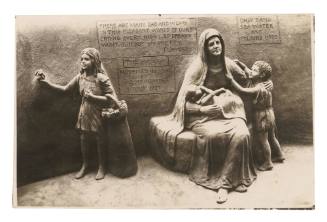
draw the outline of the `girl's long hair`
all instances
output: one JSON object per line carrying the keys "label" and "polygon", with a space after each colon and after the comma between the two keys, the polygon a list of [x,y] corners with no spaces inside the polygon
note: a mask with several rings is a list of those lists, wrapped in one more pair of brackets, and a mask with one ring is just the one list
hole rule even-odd
{"label": "girl's long hair", "polygon": [[[100,54],[98,50],[94,48],[86,48],[81,51],[81,55],[85,54],[89,56],[90,57],[94,68],[94,72],[95,74],[100,73],[105,73],[102,67],[100,56]],[[83,71],[84,70],[80,69],[80,73],[83,73]]]}

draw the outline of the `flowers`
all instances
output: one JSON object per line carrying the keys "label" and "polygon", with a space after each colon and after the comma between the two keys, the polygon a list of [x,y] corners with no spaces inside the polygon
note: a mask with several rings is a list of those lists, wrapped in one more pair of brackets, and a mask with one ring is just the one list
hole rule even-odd
{"label": "flowers", "polygon": [[127,115],[128,111],[128,109],[126,101],[122,100],[121,100],[117,102],[118,108],[114,109],[115,108],[103,108],[102,111],[101,115],[104,119],[111,120],[119,120],[123,118]]}

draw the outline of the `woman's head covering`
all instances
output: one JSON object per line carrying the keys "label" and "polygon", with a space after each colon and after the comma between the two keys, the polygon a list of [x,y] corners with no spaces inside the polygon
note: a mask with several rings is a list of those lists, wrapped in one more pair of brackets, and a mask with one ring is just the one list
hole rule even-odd
{"label": "woman's head covering", "polygon": [[227,71],[226,67],[225,56],[225,45],[222,36],[218,30],[211,28],[204,30],[201,34],[199,38],[198,48],[198,52],[201,59],[204,64],[208,65],[208,54],[207,45],[209,40],[213,37],[218,37],[220,41],[222,46],[221,61],[222,62],[224,66],[225,72]]}
{"label": "woman's head covering", "polygon": [[[196,57],[192,63],[188,68],[185,73],[185,74],[182,86],[186,86],[191,84],[198,85],[202,85],[205,79],[209,64],[208,57],[207,42],[213,37],[218,37],[221,43],[222,47],[222,51],[221,56],[216,59],[219,59],[223,66],[226,75],[227,71],[225,56],[225,46],[224,41],[221,35],[218,30],[211,28],[208,29],[205,29],[201,34],[199,38],[198,45],[198,53]],[[183,90],[182,88],[180,89]]]}
{"label": "woman's head covering", "polygon": [[[100,54],[98,50],[94,48],[86,48],[81,51],[81,55],[85,54],[89,56],[90,56],[90,57],[93,61],[94,66],[95,70],[95,73],[104,73],[104,70],[103,70],[101,65]],[[82,73],[82,70],[81,71]]]}

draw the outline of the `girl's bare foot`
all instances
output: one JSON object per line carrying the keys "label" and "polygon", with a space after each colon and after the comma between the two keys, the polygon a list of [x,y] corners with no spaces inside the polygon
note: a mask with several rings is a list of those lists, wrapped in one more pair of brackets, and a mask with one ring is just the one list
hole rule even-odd
{"label": "girl's bare foot", "polygon": [[238,186],[235,188],[236,193],[237,192],[243,193],[247,191],[247,187],[244,185],[242,184]]}
{"label": "girl's bare foot", "polygon": [[75,179],[79,179],[83,177],[84,177],[85,173],[86,175],[86,170],[87,168],[84,164],[79,171],[75,176]]}
{"label": "girl's bare foot", "polygon": [[221,204],[227,201],[228,192],[227,189],[223,188],[220,188],[217,193],[217,203],[220,204]]}
{"label": "girl's bare foot", "polygon": [[98,170],[97,174],[95,178],[97,180],[99,180],[104,179],[105,175],[105,172],[103,168],[101,166]]}

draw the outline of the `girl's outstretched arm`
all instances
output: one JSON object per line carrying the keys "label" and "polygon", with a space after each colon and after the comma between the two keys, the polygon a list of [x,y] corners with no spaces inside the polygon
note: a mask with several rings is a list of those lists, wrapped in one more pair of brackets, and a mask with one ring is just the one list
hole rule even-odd
{"label": "girl's outstretched arm", "polygon": [[37,75],[37,79],[41,85],[43,85],[49,88],[59,92],[66,92],[73,88],[78,82],[78,78],[76,75],[68,84],[64,85],[64,86],[53,83],[46,79],[46,73],[43,72],[43,70],[37,70],[35,74],[36,77]]}

